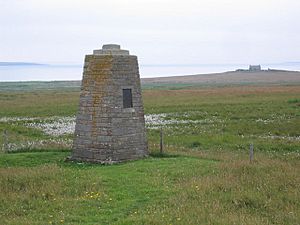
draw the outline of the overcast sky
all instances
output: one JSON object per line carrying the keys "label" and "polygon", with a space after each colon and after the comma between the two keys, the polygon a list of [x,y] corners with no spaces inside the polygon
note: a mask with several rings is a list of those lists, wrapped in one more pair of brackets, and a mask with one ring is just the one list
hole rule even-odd
{"label": "overcast sky", "polygon": [[294,0],[173,0],[53,0],[0,0],[0,61],[15,61],[49,63],[71,63],[82,64],[85,55],[107,43],[118,43],[133,54],[138,55],[140,63],[147,64],[188,64],[233,63],[266,63],[296,61],[300,61],[300,0]]}

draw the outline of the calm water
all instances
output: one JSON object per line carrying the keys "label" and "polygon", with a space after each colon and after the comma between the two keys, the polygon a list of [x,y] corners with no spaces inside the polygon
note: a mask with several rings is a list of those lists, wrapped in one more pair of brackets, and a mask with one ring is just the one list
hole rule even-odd
{"label": "calm water", "polygon": [[[26,81],[41,80],[45,81],[54,80],[80,80],[82,77],[82,65],[66,66],[56,66],[30,65],[21,65],[19,66],[0,66],[0,81]],[[211,65],[140,65],[140,74],[142,78],[153,77],[169,76],[184,75],[203,74],[221,72],[232,71],[238,69],[247,69],[249,65],[243,64],[218,64],[214,65],[210,64]],[[263,70],[268,68],[277,69],[287,70],[300,71],[300,63],[285,63],[280,64],[270,64],[262,65]]]}

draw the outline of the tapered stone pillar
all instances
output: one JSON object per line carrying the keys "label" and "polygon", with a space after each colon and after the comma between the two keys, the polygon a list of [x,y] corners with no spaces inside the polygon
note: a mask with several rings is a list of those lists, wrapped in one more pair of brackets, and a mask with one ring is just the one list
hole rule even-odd
{"label": "tapered stone pillar", "polygon": [[84,161],[102,163],[111,163],[137,159],[142,158],[148,155],[143,105],[141,91],[139,71],[137,57],[129,54],[128,50],[121,50],[119,45],[103,45],[102,49],[94,51],[92,55],[86,55],[85,59],[83,77],[81,87],[79,110],[76,120],[75,135],[71,160]]}

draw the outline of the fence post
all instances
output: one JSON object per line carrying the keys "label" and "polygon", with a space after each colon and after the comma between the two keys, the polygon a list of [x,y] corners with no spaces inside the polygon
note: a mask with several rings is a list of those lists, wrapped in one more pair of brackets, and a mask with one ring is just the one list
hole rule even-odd
{"label": "fence post", "polygon": [[253,162],[254,158],[254,147],[252,143],[251,142],[249,152],[250,162]]}
{"label": "fence post", "polygon": [[161,126],[160,133],[160,154],[163,154],[163,131]]}
{"label": "fence post", "polygon": [[8,134],[7,130],[4,130],[3,133],[3,151],[4,153],[8,152]]}

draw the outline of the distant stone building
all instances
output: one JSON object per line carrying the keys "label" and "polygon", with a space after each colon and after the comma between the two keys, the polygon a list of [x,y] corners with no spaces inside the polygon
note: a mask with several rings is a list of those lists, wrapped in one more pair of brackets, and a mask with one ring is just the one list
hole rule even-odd
{"label": "distant stone building", "polygon": [[250,72],[261,71],[261,65],[249,65],[249,70]]}
{"label": "distant stone building", "polygon": [[85,59],[83,77],[81,87],[79,110],[76,120],[75,135],[72,154],[70,158],[72,160],[84,161],[102,163],[111,163],[142,158],[148,155],[147,142],[146,138],[144,114],[137,57],[129,54],[128,50],[121,50],[119,45],[109,44],[111,45],[103,45],[102,49],[98,50],[94,50],[93,55],[86,55]]}

